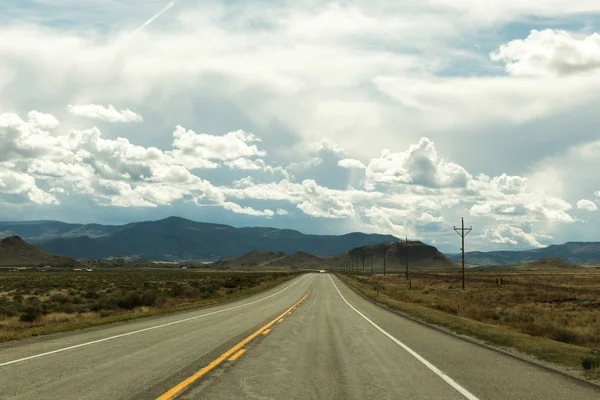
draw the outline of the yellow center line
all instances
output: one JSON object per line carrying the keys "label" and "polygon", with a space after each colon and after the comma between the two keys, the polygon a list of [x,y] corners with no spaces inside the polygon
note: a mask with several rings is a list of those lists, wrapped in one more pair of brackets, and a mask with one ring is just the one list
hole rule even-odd
{"label": "yellow center line", "polygon": [[228,361],[233,361],[237,360],[240,356],[244,354],[246,351],[245,349],[241,349],[228,359],[230,360]]}
{"label": "yellow center line", "polygon": [[280,323],[284,321],[282,317],[281,319],[278,320],[277,323]]}
{"label": "yellow center line", "polygon": [[262,334],[265,335],[271,332],[271,329],[267,329],[263,331]]}
{"label": "yellow center line", "polygon": [[192,384],[217,366],[225,360],[231,357],[243,347],[259,335],[272,326],[277,322],[281,322],[283,321],[282,317],[306,300],[310,293],[310,291],[302,297],[303,298],[280,315],[231,348],[207,365],[157,398],[156,400],[168,400],[172,399]]}

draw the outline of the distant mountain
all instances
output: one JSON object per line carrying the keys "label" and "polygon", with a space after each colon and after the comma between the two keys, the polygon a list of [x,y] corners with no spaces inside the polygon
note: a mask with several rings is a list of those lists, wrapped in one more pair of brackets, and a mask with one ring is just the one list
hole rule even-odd
{"label": "distant mountain", "polygon": [[127,226],[115,226],[95,224],[72,224],[56,221],[25,221],[23,222],[0,222],[0,238],[14,236],[18,236],[30,243],[37,243],[49,240],[61,238],[71,238],[87,236],[91,238],[95,238],[107,236]]}
{"label": "distant mountain", "polygon": [[79,225],[50,221],[0,223],[0,234],[19,232],[27,240],[48,252],[81,259],[97,259],[115,257],[131,257],[163,261],[200,260],[212,261],[228,257],[239,256],[249,252],[258,251],[282,252],[288,254],[299,252],[305,252],[321,256],[330,256],[344,252],[354,247],[398,240],[394,236],[373,234],[353,233],[342,235],[306,235],[294,230],[267,228],[236,228],[226,225],[203,223],[176,217],[171,217],[162,220],[134,223],[120,226],[88,225]]}
{"label": "distant mountain", "polygon": [[29,244],[17,236],[0,239],[0,266],[19,267],[35,267],[40,266],[63,267],[83,267],[84,265],[77,261],[69,257],[65,257],[49,254]]}
{"label": "distant mountain", "polygon": [[[465,264],[472,266],[497,265],[503,265],[518,264],[550,257],[558,258],[576,264],[596,263],[600,261],[600,242],[570,242],[560,245],[552,245],[547,247],[529,250],[517,251],[465,252]],[[461,262],[461,254],[449,254],[448,257],[457,262]]]}

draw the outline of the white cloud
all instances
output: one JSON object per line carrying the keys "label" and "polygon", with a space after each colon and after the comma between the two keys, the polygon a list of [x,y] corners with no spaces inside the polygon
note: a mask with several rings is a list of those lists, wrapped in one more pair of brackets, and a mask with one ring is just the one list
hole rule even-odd
{"label": "white cloud", "polygon": [[[492,228],[486,229],[482,236],[484,240],[490,241],[491,243],[516,246],[537,247],[543,247],[543,245],[539,242],[534,233],[524,231],[522,228],[509,225],[500,225]],[[548,238],[543,234],[539,234],[540,238]]]}
{"label": "white cloud", "polygon": [[[37,186],[34,178],[26,174],[0,168],[0,199],[6,195],[23,195],[31,202],[39,204],[56,204],[57,202],[56,198],[51,194],[43,191]],[[21,202],[23,199],[16,198],[16,201]]]}
{"label": "white cloud", "polygon": [[592,201],[586,199],[582,199],[576,202],[577,209],[579,209],[587,211],[597,211],[598,209],[597,205]]}
{"label": "white cloud", "polygon": [[102,105],[92,104],[85,105],[67,105],[67,111],[72,114],[79,117],[102,120],[110,122],[121,123],[139,123],[143,121],[142,117],[138,114],[128,109],[124,109],[119,112],[112,104],[107,107]]}
{"label": "white cloud", "polygon": [[[260,142],[260,140],[254,135],[241,130],[226,133],[225,135],[219,136],[202,133],[197,135],[193,130],[188,130],[178,125],[174,135],[173,146],[176,149],[173,156],[187,159],[220,160],[225,160],[230,161],[232,165],[236,165],[234,160],[241,158],[256,156],[262,157],[266,155],[266,151],[258,149],[257,145],[249,143]],[[245,162],[242,159],[240,164]]]}
{"label": "white cloud", "polygon": [[377,184],[408,184],[422,186],[430,188],[459,187],[466,187],[468,181],[472,178],[464,168],[454,163],[445,161],[439,158],[433,142],[426,138],[421,138],[418,144],[411,145],[406,152],[398,153],[390,153],[387,149],[382,153],[381,157],[370,161],[366,169],[367,187],[372,188]]}
{"label": "white cloud", "polygon": [[28,112],[27,116],[30,123],[36,126],[41,129],[53,129],[60,125],[60,121],[57,118],[50,114],[46,114],[33,110]]}
{"label": "white cloud", "polygon": [[288,215],[289,215],[289,212],[287,210],[281,209],[280,208],[276,210],[276,214],[281,216]]}
{"label": "white cloud", "polygon": [[263,210],[257,210],[250,207],[243,207],[238,204],[230,202],[226,202],[222,204],[223,208],[224,208],[238,214],[243,214],[255,216],[265,216],[270,217],[276,214],[271,210],[267,209]]}
{"label": "white cloud", "polygon": [[342,168],[346,168],[351,169],[349,168],[364,169],[368,168],[360,161],[355,159],[343,159],[338,161],[337,165]]}
{"label": "white cloud", "polygon": [[520,76],[559,76],[598,71],[600,67],[600,35],[595,33],[580,40],[573,37],[567,31],[546,29],[542,31],[532,30],[529,36],[524,40],[518,39],[501,46],[494,52],[489,55],[493,61],[500,61],[506,64],[505,71],[511,75]]}

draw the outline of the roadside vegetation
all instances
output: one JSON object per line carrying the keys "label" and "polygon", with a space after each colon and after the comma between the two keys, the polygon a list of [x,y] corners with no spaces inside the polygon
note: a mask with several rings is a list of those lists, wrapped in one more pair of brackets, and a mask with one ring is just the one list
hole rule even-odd
{"label": "roadside vegetation", "polygon": [[594,270],[577,272],[468,272],[466,290],[461,290],[460,273],[412,274],[407,282],[405,275],[341,275],[350,285],[368,297],[389,307],[406,313],[421,320],[447,328],[457,333],[471,336],[497,346],[513,348],[542,360],[556,363],[586,371],[587,377],[600,378],[600,272]]}
{"label": "roadside vegetation", "polygon": [[273,272],[257,273],[233,272],[206,272],[165,268],[159,269],[99,269],[92,271],[55,270],[49,271],[32,270],[22,271],[0,270],[0,342],[44,334],[86,327],[204,306],[230,300],[272,287],[295,276],[294,274]]}

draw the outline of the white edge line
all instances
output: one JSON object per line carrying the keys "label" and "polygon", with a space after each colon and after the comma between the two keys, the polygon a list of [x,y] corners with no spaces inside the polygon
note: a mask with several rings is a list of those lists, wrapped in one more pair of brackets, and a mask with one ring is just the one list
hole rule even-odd
{"label": "white edge line", "polygon": [[304,276],[277,292],[265,297],[240,305],[221,310],[216,311],[167,323],[121,334],[76,345],[71,346],[47,352],[26,357],[2,363],[0,363],[0,367],[2,367],[30,360],[83,347],[128,336],[177,324],[197,319],[243,307],[268,299],[284,291],[305,279],[307,275]]}
{"label": "white edge line", "polygon": [[331,277],[331,275],[328,275],[336,290],[345,303],[357,313],[374,327],[410,354],[432,371],[465,397],[470,400],[479,400],[479,399],[459,384],[424,358],[380,327],[349,303],[341,293],[337,286]]}

